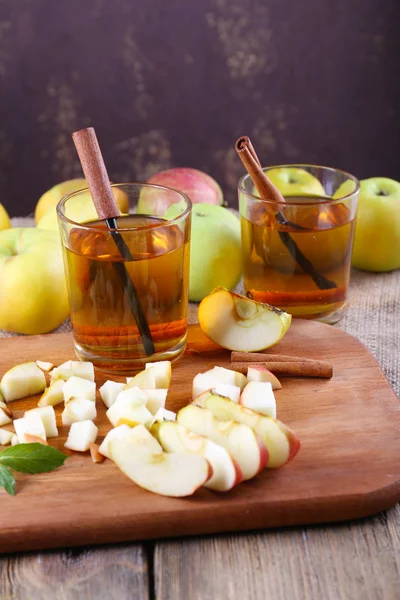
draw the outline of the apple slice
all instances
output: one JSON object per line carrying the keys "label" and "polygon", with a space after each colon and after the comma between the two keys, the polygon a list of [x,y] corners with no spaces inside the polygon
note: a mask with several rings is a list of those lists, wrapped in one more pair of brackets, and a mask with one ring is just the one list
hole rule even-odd
{"label": "apple slice", "polygon": [[134,399],[125,396],[116,400],[116,402],[107,410],[106,415],[114,427],[124,423],[132,427],[134,427],[139,424],[144,424],[152,420],[152,415],[145,405],[145,403],[139,403]]}
{"label": "apple slice", "polygon": [[99,389],[100,397],[101,397],[106,407],[110,408],[115,401],[119,393],[124,389],[125,385],[124,383],[114,382],[116,381],[107,380]]}
{"label": "apple slice", "polygon": [[204,402],[205,407],[220,421],[228,421],[233,420],[251,427],[264,444],[268,451],[269,457],[267,464],[267,468],[276,468],[282,466],[294,458],[300,448],[300,442],[295,433],[289,428],[281,422],[270,417],[255,412],[245,407],[235,403],[226,398],[210,393]]}
{"label": "apple slice", "polygon": [[150,369],[148,368],[154,369],[155,380],[155,384],[157,389],[169,389],[171,381],[172,373],[172,367],[170,361],[158,361],[160,362],[146,363],[145,366],[145,370]]}
{"label": "apple slice", "polygon": [[63,390],[65,384],[64,380],[60,379],[55,381],[44,392],[38,403],[38,407],[53,406],[57,405],[63,402],[64,399]]}
{"label": "apple slice", "polygon": [[13,424],[19,443],[25,443],[25,434],[27,433],[41,438],[46,441],[46,436],[45,431],[41,417],[37,414],[29,415],[29,419],[25,417],[13,420]]}
{"label": "apple slice", "polygon": [[290,326],[291,320],[291,315],[274,307],[251,300],[244,296],[231,292],[224,288],[218,288],[203,299],[199,306],[198,315],[200,327],[207,337],[222,347],[230,350],[251,352],[271,347],[280,341]]}
{"label": "apple slice", "polygon": [[218,491],[228,491],[243,480],[243,475],[238,466],[233,460],[227,450],[206,437],[194,433],[178,423],[165,421],[155,425],[151,430],[159,441],[166,452],[171,452],[189,454],[197,454],[207,459],[213,470],[213,475],[204,485],[209,488]]}
{"label": "apple slice", "polygon": [[174,497],[183,497],[192,495],[195,491],[205,484],[212,474],[212,470],[207,460],[200,456],[193,454],[169,454],[161,451],[156,453],[146,450],[133,440],[128,441],[116,439],[109,443],[111,457],[124,474],[140,487],[156,494]]}
{"label": "apple slice", "polygon": [[71,425],[76,422],[91,420],[95,419],[97,415],[96,404],[92,401],[85,398],[73,398],[68,401],[62,413],[62,424],[66,426]]}
{"label": "apple slice", "polygon": [[146,405],[149,411],[154,415],[156,414],[158,410],[165,407],[167,395],[168,393],[168,389],[142,389],[143,393],[147,396],[147,401]]}
{"label": "apple slice", "polygon": [[70,428],[67,440],[64,445],[65,447],[75,451],[85,452],[90,449],[90,444],[95,442],[98,434],[98,429],[91,419],[90,420],[82,421],[73,423]]}
{"label": "apple slice", "polygon": [[36,359],[36,364],[39,368],[45,372],[47,372],[51,371],[54,367],[53,363],[45,361],[37,360]]}
{"label": "apple slice", "polygon": [[46,387],[46,381],[44,373],[34,362],[29,362],[22,364],[16,365],[4,374],[1,380],[0,387],[5,400],[8,402],[34,395],[43,391]]}
{"label": "apple slice", "polygon": [[127,439],[132,436],[134,429],[125,424],[123,424],[110,430],[106,435],[99,448],[99,453],[105,457],[110,459],[110,455],[108,447],[109,442],[114,439]]}
{"label": "apple slice", "polygon": [[8,411],[7,411],[1,407],[0,408],[0,426],[3,426],[8,424],[12,422],[12,418],[9,415]]}
{"label": "apple slice", "polygon": [[62,364],[54,369],[51,373],[51,379],[53,380],[62,379],[66,381],[73,376],[79,377],[94,382],[94,370],[93,363],[86,361],[87,362],[79,361],[71,361],[71,360]]}
{"label": "apple slice", "polygon": [[99,447],[98,445],[94,443],[90,443],[89,448],[91,456],[93,463],[100,463],[104,462],[105,458],[106,457],[99,453]]}
{"label": "apple slice", "polygon": [[156,383],[155,368],[149,368],[140,372],[132,378],[129,378],[129,382],[126,384],[124,389],[128,389],[134,387],[138,387],[141,389],[156,389]]}
{"label": "apple slice", "polygon": [[3,429],[0,429],[0,445],[2,445],[2,446],[10,444],[13,436],[14,435],[13,432],[8,431]]}
{"label": "apple slice", "polygon": [[247,378],[248,382],[257,381],[263,382],[267,382],[271,383],[273,391],[274,390],[282,389],[282,386],[278,378],[265,367],[261,365],[249,365],[247,372]]}
{"label": "apple slice", "polygon": [[[178,412],[177,419],[178,423],[184,426],[191,431],[209,438],[217,444],[223,446],[237,463],[243,474],[244,480],[250,479],[256,475],[266,466],[268,458],[268,453],[264,445],[257,437],[253,430],[249,427],[232,421],[228,422],[222,422],[218,421],[210,410],[193,405],[190,405],[183,408]],[[238,406],[228,399],[234,406]]]}
{"label": "apple slice", "polygon": [[58,432],[56,424],[56,418],[54,408],[51,406],[45,406],[36,408],[26,411],[24,417],[29,421],[31,415],[39,415],[42,421],[45,430],[46,438],[49,438],[58,436]]}
{"label": "apple slice", "polygon": [[64,402],[67,403],[73,398],[85,398],[94,402],[95,402],[96,398],[96,384],[93,382],[81,377],[75,376],[71,376],[65,383],[63,390]]}
{"label": "apple slice", "polygon": [[155,413],[155,414],[152,418],[147,424],[146,422],[146,427],[150,430],[152,426],[156,423],[160,423],[164,421],[176,421],[177,414],[172,411],[170,411],[162,407]]}
{"label": "apple slice", "polygon": [[239,404],[259,413],[269,416],[276,420],[276,402],[271,383],[269,382],[252,381],[247,384],[242,393],[240,399]]}

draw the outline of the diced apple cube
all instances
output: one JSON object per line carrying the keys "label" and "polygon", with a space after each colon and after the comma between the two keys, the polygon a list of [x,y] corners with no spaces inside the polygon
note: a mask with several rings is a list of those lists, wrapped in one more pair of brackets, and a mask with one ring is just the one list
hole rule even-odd
{"label": "diced apple cube", "polygon": [[254,411],[271,417],[276,420],[276,402],[271,383],[269,382],[253,381],[247,384],[242,393],[240,399],[240,404]]}
{"label": "diced apple cube", "polygon": [[215,366],[214,368],[206,372],[210,374],[215,378],[218,383],[222,383],[234,385],[240,387],[241,391],[244,388],[247,382],[245,375],[236,371],[224,368],[224,367]]}
{"label": "diced apple cube", "polygon": [[75,422],[71,426],[66,443],[63,445],[70,450],[84,452],[90,449],[90,444],[95,442],[98,434],[98,428],[90,419],[85,421]]}
{"label": "diced apple cube", "polygon": [[74,376],[89,380],[90,381],[94,382],[94,368],[92,362],[74,361],[68,361],[57,367],[51,372],[51,376],[52,380],[61,379],[66,381],[70,378]]}
{"label": "diced apple cube", "polygon": [[38,403],[38,407],[53,406],[57,405],[63,402],[64,398],[63,393],[63,389],[65,384],[64,380],[60,379],[55,381],[44,392]]}
{"label": "diced apple cube", "polygon": [[54,367],[53,363],[39,360],[36,360],[36,363],[39,368],[44,371],[47,372],[51,371]]}
{"label": "diced apple cube", "polygon": [[37,366],[35,362],[30,362],[17,365],[12,368],[3,375],[0,385],[4,399],[8,402],[34,395],[43,391],[46,387],[46,380],[43,371]]}
{"label": "diced apple cube", "polygon": [[24,416],[29,420],[30,416],[38,414],[42,421],[46,434],[46,438],[56,437],[58,434],[56,423],[56,418],[54,408],[51,406],[45,406],[32,409],[26,412]]}
{"label": "diced apple cube", "polygon": [[256,381],[267,382],[271,382],[273,391],[274,390],[283,388],[277,377],[265,367],[261,365],[249,365],[247,372],[247,378],[248,382]]}
{"label": "diced apple cube", "polygon": [[142,405],[146,405],[148,400],[147,396],[144,391],[137,387],[132,387],[134,388],[123,389],[118,395],[114,403],[115,404],[124,401],[131,401],[132,405],[138,406],[144,404]]}
{"label": "diced apple cube", "polygon": [[145,369],[154,369],[156,389],[169,389],[171,381],[172,373],[171,361],[158,361],[160,362],[146,363]]}
{"label": "diced apple cube", "polygon": [[142,389],[147,398],[147,402],[146,405],[149,411],[154,415],[161,408],[165,407],[166,400],[168,392],[168,389]]}
{"label": "diced apple cube", "polygon": [[0,426],[3,426],[8,424],[12,422],[12,418],[7,414],[3,408],[0,408]]}
{"label": "diced apple cube", "polygon": [[107,417],[114,427],[124,423],[132,427],[134,427],[139,424],[144,424],[150,421],[152,417],[151,414],[144,404],[137,404],[137,402],[128,397],[125,397],[116,401],[106,412]]}
{"label": "diced apple cube", "polygon": [[91,420],[95,419],[97,415],[96,407],[96,403],[92,401],[85,398],[74,398],[70,399],[66,405],[62,414],[62,421],[63,425],[71,425],[76,422]]}
{"label": "diced apple cube", "polygon": [[115,381],[108,380],[100,387],[99,392],[102,399],[106,407],[110,408],[115,401],[119,393],[124,389],[125,385],[124,383],[115,382]]}
{"label": "diced apple cube", "polygon": [[13,432],[8,431],[3,429],[0,429],[0,445],[6,445],[10,444],[13,436],[14,435]]}
{"label": "diced apple cube", "polygon": [[156,389],[155,369],[153,368],[143,370],[129,380],[125,387],[127,389],[134,387],[138,387],[142,389]]}
{"label": "diced apple cube", "polygon": [[13,420],[13,424],[16,433],[18,437],[18,443],[25,443],[25,433],[27,433],[41,438],[44,440],[46,440],[45,430],[43,425],[42,420],[38,414],[33,414],[27,418],[25,417]]}
{"label": "diced apple cube", "polygon": [[239,386],[228,384],[217,384],[213,389],[214,392],[222,396],[227,397],[234,402],[238,403],[240,398],[241,391]]}
{"label": "diced apple cube", "polygon": [[95,402],[96,398],[96,384],[93,382],[83,378],[75,376],[71,376],[66,382],[63,388],[63,393],[65,404],[73,398],[85,398],[94,402]]}

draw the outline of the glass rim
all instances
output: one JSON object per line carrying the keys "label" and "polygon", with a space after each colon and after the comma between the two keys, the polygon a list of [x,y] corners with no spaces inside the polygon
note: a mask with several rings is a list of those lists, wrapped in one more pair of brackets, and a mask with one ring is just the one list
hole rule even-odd
{"label": "glass rim", "polygon": [[[131,182],[125,183],[112,183],[110,188],[137,187],[157,188],[164,191],[173,192],[181,197],[186,202],[186,208],[178,215],[171,219],[159,218],[163,219],[160,223],[140,226],[136,227],[129,227],[107,228],[111,232],[117,231],[122,232],[152,230],[174,224],[187,217],[190,213],[192,209],[192,203],[188,195],[176,189],[161,185],[149,183]],[[104,234],[104,227],[97,225],[91,225],[87,223],[80,223],[66,216],[63,210],[67,201],[72,198],[78,196],[84,192],[90,191],[88,187],[85,187],[68,194],[59,201],[56,207],[57,217],[62,221],[83,229],[90,231],[100,231]],[[156,215],[144,215],[147,216],[158,216]]]}
{"label": "glass rim", "polygon": [[[293,163],[291,164],[284,164],[261,167],[264,172],[269,170],[276,169],[289,168],[318,169],[330,172],[340,173],[348,179],[352,180],[356,185],[355,189],[351,192],[338,198],[330,198],[322,199],[319,201],[314,200],[309,202],[305,201],[293,202],[283,202],[276,200],[265,200],[245,190],[244,185],[245,180],[251,179],[250,174],[247,173],[240,178],[238,184],[239,191],[256,201],[271,204],[284,206],[288,204],[291,206],[304,206],[320,204],[333,204],[342,202],[360,192],[360,181],[354,176],[348,172],[334,167],[329,167],[321,165],[302,163],[304,164]],[[303,196],[306,200],[307,195]]]}

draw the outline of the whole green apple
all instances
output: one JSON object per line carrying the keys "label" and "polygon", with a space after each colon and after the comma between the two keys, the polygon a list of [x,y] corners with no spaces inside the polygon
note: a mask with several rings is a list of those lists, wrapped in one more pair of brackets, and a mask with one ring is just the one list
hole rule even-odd
{"label": "whole green apple", "polygon": [[304,169],[297,167],[282,167],[280,168],[273,168],[266,171],[266,174],[270,180],[278,189],[284,197],[288,196],[302,196],[307,195],[326,196],[323,186],[316,177]]}
{"label": "whole green apple", "polygon": [[376,177],[360,181],[360,192],[352,260],[352,265],[359,269],[378,272],[389,271],[400,268],[400,182],[387,178]]}
{"label": "whole green apple", "polygon": [[211,204],[201,203],[193,205],[192,217],[191,240],[189,297],[190,301],[200,301],[216,287],[221,286],[230,289],[234,288],[240,280],[241,274],[241,244],[240,223],[238,217],[226,208]]}

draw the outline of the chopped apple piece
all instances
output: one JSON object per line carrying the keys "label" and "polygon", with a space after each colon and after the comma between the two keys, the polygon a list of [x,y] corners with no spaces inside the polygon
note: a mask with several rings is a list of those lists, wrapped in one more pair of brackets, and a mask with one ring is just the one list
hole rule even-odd
{"label": "chopped apple piece", "polygon": [[12,411],[7,405],[4,401],[0,400],[0,407],[8,417],[12,419],[13,418],[13,414]]}
{"label": "chopped apple piece", "polygon": [[219,384],[213,388],[213,392],[223,396],[227,397],[234,402],[237,403],[239,402],[241,391],[239,386],[228,384]]}
{"label": "chopped apple piece", "polygon": [[94,380],[94,368],[92,362],[74,361],[70,360],[62,364],[54,369],[51,373],[51,380],[63,379],[65,381],[74,376],[89,380],[93,382]]}
{"label": "chopped apple piece", "polygon": [[65,381],[60,379],[55,381],[45,390],[43,394],[38,403],[38,407],[53,406],[57,405],[63,402],[64,397],[63,392]]}
{"label": "chopped apple piece", "polygon": [[265,367],[261,365],[249,365],[247,373],[247,378],[248,382],[257,381],[263,382],[267,382],[271,383],[273,390],[277,390],[283,388],[278,378]]}
{"label": "chopped apple piece", "polygon": [[13,436],[14,435],[13,432],[8,431],[3,429],[0,429],[0,445],[2,445],[2,446],[10,444]]}
{"label": "chopped apple piece", "polygon": [[26,411],[24,417],[29,421],[31,415],[39,415],[42,421],[45,430],[46,438],[49,438],[58,436],[58,432],[56,424],[56,418],[54,408],[51,406],[45,406],[36,408]]}
{"label": "chopped apple piece", "polygon": [[124,424],[110,430],[106,435],[99,448],[99,452],[105,457],[110,458],[110,455],[108,447],[109,442],[114,439],[127,439],[132,436],[134,429]]}
{"label": "chopped apple piece", "polygon": [[53,363],[39,360],[36,360],[36,365],[42,370],[46,372],[47,372],[51,371],[54,367]]}
{"label": "chopped apple piece", "polygon": [[25,433],[24,436],[24,443],[40,443],[40,444],[48,446],[48,442],[37,436],[29,434],[30,433]]}
{"label": "chopped apple piece", "polygon": [[[264,445],[257,437],[253,430],[249,427],[232,421],[228,422],[222,422],[218,421],[210,410],[193,405],[190,405],[185,407],[178,412],[177,419],[178,423],[184,426],[191,431],[209,438],[217,444],[223,446],[237,463],[243,474],[245,480],[250,479],[256,475],[266,466],[268,458],[268,453]],[[232,401],[226,400],[236,406]]]}
{"label": "chopped apple piece", "polygon": [[158,361],[160,362],[146,363],[145,368],[146,370],[150,368],[154,370],[156,389],[169,389],[171,383],[172,371],[171,361]]}
{"label": "chopped apple piece", "polygon": [[247,384],[241,395],[239,404],[259,413],[269,416],[276,419],[276,402],[271,383],[269,382],[252,381]]}
{"label": "chopped apple piece", "polygon": [[119,393],[124,389],[125,385],[124,383],[114,382],[116,381],[107,380],[99,389],[100,397],[101,397],[106,407],[110,408],[115,401]]}
{"label": "chopped apple piece", "polygon": [[243,475],[238,466],[233,460],[227,450],[206,437],[196,434],[190,431],[185,427],[177,423],[165,421],[154,426],[151,431],[160,442],[164,450],[168,452],[190,454],[197,454],[207,459],[211,466],[213,471],[213,475],[204,485],[209,488],[218,491],[228,491],[243,480]]}
{"label": "chopped apple piece", "polygon": [[139,425],[133,428],[130,427],[124,424],[110,430],[107,434],[99,448],[99,452],[106,457],[111,459],[109,448],[109,442],[116,439],[122,440],[126,442],[133,440],[137,446],[143,447],[148,451],[157,453],[163,451],[160,445],[157,441],[151,434],[147,435],[149,433],[143,425]]}
{"label": "chopped apple piece", "polygon": [[33,435],[41,438],[46,441],[46,436],[45,431],[41,417],[37,414],[33,414],[27,418],[25,417],[13,420],[13,424],[19,443],[25,443],[25,433]]}
{"label": "chopped apple piece", "polygon": [[166,400],[168,392],[168,389],[142,389],[143,393],[147,396],[147,401],[146,406],[151,413],[155,415],[159,409],[165,407]]}
{"label": "chopped apple piece", "polygon": [[5,409],[1,408],[0,409],[0,426],[3,426],[8,424],[12,422],[12,418],[9,416],[8,411],[6,413]]}
{"label": "chopped apple piece", "polygon": [[94,443],[90,443],[89,448],[92,460],[95,463],[101,463],[105,460],[105,456],[101,455],[99,451],[99,447],[98,445]]}
{"label": "chopped apple piece", "polygon": [[15,446],[15,445],[19,444],[18,436],[15,434],[13,434],[11,441],[11,446]]}
{"label": "chopped apple piece", "polygon": [[246,352],[257,351],[273,346],[280,341],[289,328],[291,321],[291,315],[267,304],[263,304],[250,299],[245,296],[234,293],[224,288],[218,288],[203,299],[199,306],[198,313],[199,324],[202,330],[209,339],[226,349]]}
{"label": "chopped apple piece", "polygon": [[128,389],[133,387],[137,387],[141,389],[156,389],[156,385],[155,368],[150,368],[143,370],[133,377],[129,379],[129,381],[126,385],[124,389]]}
{"label": "chopped apple piece", "polygon": [[65,447],[75,451],[85,452],[90,449],[90,444],[95,442],[98,434],[98,429],[91,419],[86,421],[74,422],[71,426],[68,436],[68,438],[64,445]]}
{"label": "chopped apple piece", "polygon": [[73,398],[85,398],[94,402],[95,402],[96,398],[96,384],[93,382],[81,377],[71,376],[66,382],[63,388],[63,394],[65,403],[67,403]]}
{"label": "chopped apple piece", "polygon": [[300,448],[300,442],[295,433],[289,428],[281,422],[270,417],[255,412],[247,408],[215,394],[209,394],[204,403],[205,407],[219,420],[228,422],[232,420],[246,425],[252,428],[268,450],[269,458],[267,465],[268,468],[276,468],[282,466],[294,458]]}
{"label": "chopped apple piece", "polygon": [[203,373],[198,374],[194,377],[192,389],[192,397],[193,399],[199,396],[205,391],[212,389],[221,384],[232,386],[239,387],[239,393],[245,386],[247,382],[245,375],[232,370],[217,366]]}
{"label": "chopped apple piece", "polygon": [[164,408],[160,408],[154,415],[151,420],[147,424],[146,422],[146,426],[149,430],[154,424],[155,423],[160,423],[164,421],[175,421],[177,416],[173,411],[170,411]]}
{"label": "chopped apple piece", "polygon": [[125,396],[121,398],[117,398],[116,402],[107,410],[106,415],[114,427],[124,423],[132,427],[133,427],[139,424],[144,424],[150,421],[152,417],[150,412],[146,407],[144,402],[140,404],[133,398]]}
{"label": "chopped apple piece", "polygon": [[141,405],[147,405],[148,398],[144,391],[137,387],[132,387],[134,388],[123,389],[118,395],[113,405],[122,401],[131,401],[132,405],[138,406]]}
{"label": "chopped apple piece", "polygon": [[71,398],[65,406],[62,415],[62,421],[63,425],[71,425],[76,422],[91,420],[95,419],[97,415],[96,404],[92,401],[85,398]]}
{"label": "chopped apple piece", "polygon": [[43,371],[37,366],[35,362],[29,362],[22,364],[16,365],[3,375],[0,385],[4,399],[8,402],[34,395],[43,391],[46,387],[46,380]]}
{"label": "chopped apple piece", "polygon": [[116,438],[109,443],[111,457],[124,474],[140,487],[154,493],[174,497],[182,497],[191,495],[204,484],[211,476],[212,470],[209,464],[203,457],[193,454],[169,454],[162,452],[153,453],[139,446],[136,442],[131,440],[127,441]]}

